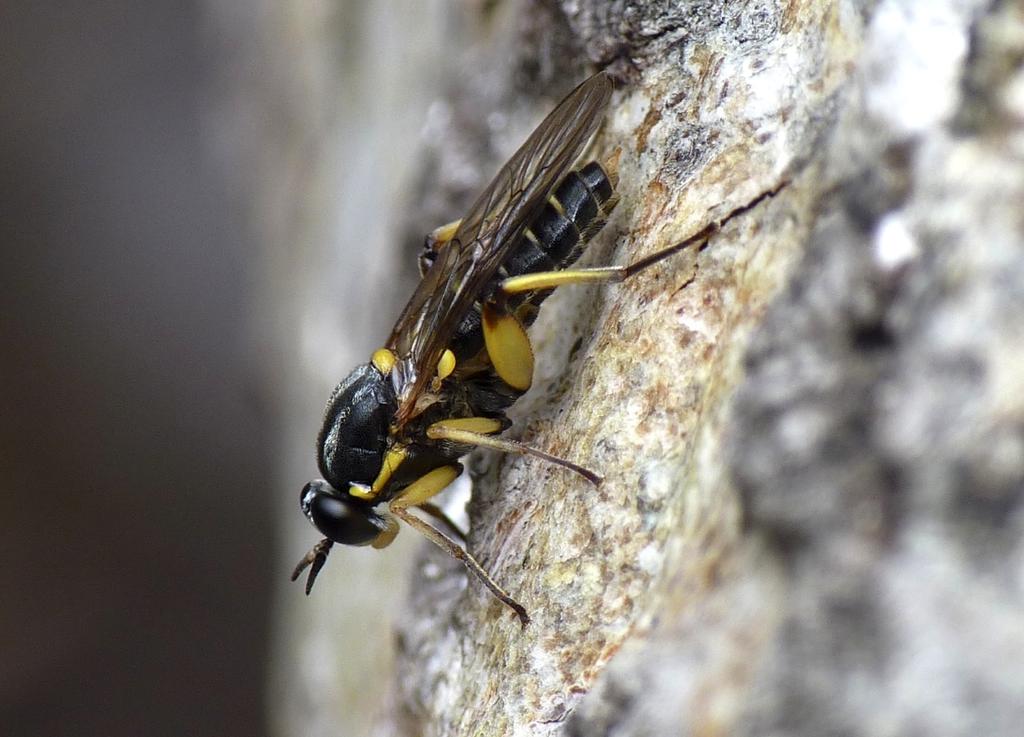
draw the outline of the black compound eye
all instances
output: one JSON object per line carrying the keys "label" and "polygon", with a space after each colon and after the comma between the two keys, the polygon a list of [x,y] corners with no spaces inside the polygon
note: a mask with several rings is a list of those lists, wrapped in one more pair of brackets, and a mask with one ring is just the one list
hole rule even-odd
{"label": "black compound eye", "polygon": [[370,543],[380,535],[381,529],[373,520],[374,515],[372,511],[356,505],[334,495],[314,492],[309,502],[309,517],[318,530],[326,537],[335,542],[348,545],[365,545]]}

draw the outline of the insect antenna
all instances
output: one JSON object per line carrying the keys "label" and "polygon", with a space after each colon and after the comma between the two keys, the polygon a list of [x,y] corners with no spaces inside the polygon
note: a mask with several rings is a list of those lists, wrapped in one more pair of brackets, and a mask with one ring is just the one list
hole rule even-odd
{"label": "insect antenna", "polygon": [[291,575],[291,581],[295,581],[308,566],[310,568],[304,592],[308,596],[319,573],[323,567],[333,543],[330,539],[324,538],[313,547],[299,562]]}

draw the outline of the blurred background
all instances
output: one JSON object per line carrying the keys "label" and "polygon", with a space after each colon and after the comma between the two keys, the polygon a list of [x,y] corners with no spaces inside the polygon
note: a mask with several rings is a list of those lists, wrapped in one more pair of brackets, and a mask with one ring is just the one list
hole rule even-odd
{"label": "blurred background", "polygon": [[[402,551],[372,559],[357,551],[308,600],[286,580],[293,564],[317,538],[297,509],[298,489],[315,474],[312,445],[330,386],[381,341],[414,274],[408,236],[419,224],[398,205],[414,186],[416,159],[443,82],[455,63],[443,39],[459,31],[464,5],[436,2],[347,3],[197,2],[166,4],[102,0],[88,3],[8,3],[0,10],[2,191],[3,195],[0,341],[3,597],[0,609],[0,722],[6,735],[257,735],[289,732],[288,716],[320,699],[337,702],[339,663],[321,658],[315,637],[304,652],[291,652],[272,631],[316,630],[324,621],[385,643],[379,601],[353,615],[332,612],[332,602],[362,596],[361,585],[371,580],[398,604],[404,578]],[[310,697],[297,681],[313,673],[330,686]]]}

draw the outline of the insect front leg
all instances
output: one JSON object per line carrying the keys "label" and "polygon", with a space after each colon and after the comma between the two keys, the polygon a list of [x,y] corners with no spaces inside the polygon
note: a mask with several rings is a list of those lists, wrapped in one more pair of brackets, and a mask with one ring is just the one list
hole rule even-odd
{"label": "insect front leg", "polygon": [[463,544],[467,542],[465,533],[460,528],[440,507],[430,502],[425,502],[418,505],[418,508],[448,527]]}
{"label": "insect front leg", "polygon": [[393,515],[415,529],[452,557],[462,562],[471,573],[497,598],[515,612],[523,627],[529,623],[530,619],[524,607],[520,604],[498,585],[470,553],[453,540],[409,511],[411,507],[422,505],[449,485],[461,473],[461,464],[451,464],[432,470],[407,487],[389,503],[388,508]]}

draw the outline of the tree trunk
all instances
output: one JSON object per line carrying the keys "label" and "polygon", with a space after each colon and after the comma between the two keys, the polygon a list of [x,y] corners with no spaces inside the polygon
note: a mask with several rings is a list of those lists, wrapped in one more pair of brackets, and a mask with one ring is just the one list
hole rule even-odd
{"label": "tree trunk", "polygon": [[[380,560],[397,561],[398,552],[336,550],[311,600],[289,588],[279,658],[280,732],[359,735],[370,713],[379,735],[1016,734],[1024,711],[1024,512],[1024,217],[1024,14],[1019,3],[946,0],[683,2],[511,2],[477,5],[457,26],[438,24],[451,47],[476,39],[448,56],[453,92],[431,109],[414,207],[383,198],[366,211],[407,216],[371,240],[392,238],[412,273],[414,235],[452,218],[558,98],[595,66],[609,68],[621,83],[593,151],[599,158],[620,149],[620,205],[584,257],[585,265],[630,263],[722,221],[712,239],[617,286],[560,288],[546,303],[531,333],[538,359],[533,389],[514,407],[512,436],[604,474],[600,488],[533,458],[472,456],[469,549],[533,616],[525,629],[454,561],[403,532],[415,549],[409,595],[400,599]],[[369,267],[362,286],[348,282],[349,322],[368,310],[393,309],[407,293],[389,270]],[[374,339],[361,327],[345,358],[362,361],[385,335],[389,316],[381,313]],[[294,508],[290,556],[314,541]],[[385,633],[397,631],[392,665]],[[367,224],[357,219],[342,227],[355,234]],[[324,309],[310,298],[299,313]]]}

